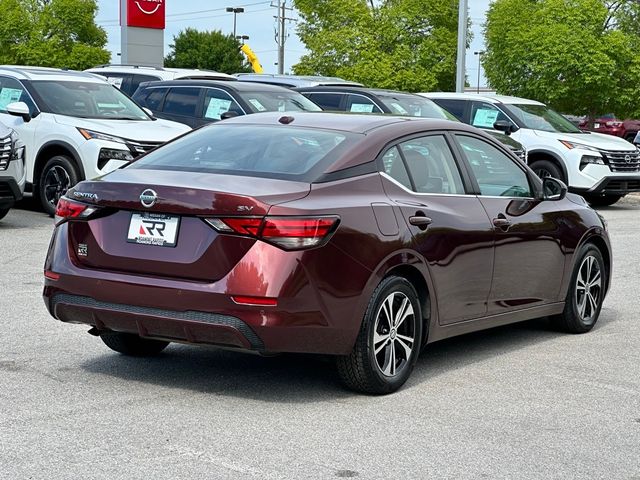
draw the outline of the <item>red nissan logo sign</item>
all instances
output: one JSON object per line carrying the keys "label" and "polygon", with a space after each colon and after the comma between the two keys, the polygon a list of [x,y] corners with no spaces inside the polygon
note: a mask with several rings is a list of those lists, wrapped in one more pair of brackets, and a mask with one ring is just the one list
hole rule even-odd
{"label": "red nissan logo sign", "polygon": [[127,0],[127,26],[158,29],[165,29],[165,0]]}

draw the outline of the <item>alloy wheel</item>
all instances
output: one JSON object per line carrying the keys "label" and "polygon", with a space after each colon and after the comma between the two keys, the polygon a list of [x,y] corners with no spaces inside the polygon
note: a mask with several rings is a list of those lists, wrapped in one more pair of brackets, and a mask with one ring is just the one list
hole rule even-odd
{"label": "alloy wheel", "polygon": [[71,180],[69,174],[66,169],[59,165],[53,165],[47,172],[44,178],[44,184],[43,189],[45,198],[47,202],[55,207],[60,198],[64,195],[71,185]]}
{"label": "alloy wheel", "polygon": [[583,260],[578,272],[576,283],[576,300],[578,312],[582,321],[586,323],[593,321],[597,313],[602,294],[602,274],[600,264],[594,256],[588,255]]}
{"label": "alloy wheel", "polygon": [[542,179],[553,176],[551,172],[544,168],[538,168],[534,170],[534,172],[538,177]]}
{"label": "alloy wheel", "polygon": [[415,322],[413,305],[408,297],[404,293],[396,291],[388,295],[382,303],[376,315],[373,337],[373,348],[376,364],[380,372],[387,377],[393,377],[397,375],[407,366],[415,345]]}

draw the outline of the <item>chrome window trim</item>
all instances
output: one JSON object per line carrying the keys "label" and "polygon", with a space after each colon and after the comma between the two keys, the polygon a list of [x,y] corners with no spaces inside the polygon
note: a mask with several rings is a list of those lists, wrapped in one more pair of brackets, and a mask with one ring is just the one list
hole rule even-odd
{"label": "chrome window trim", "polygon": [[[478,197],[474,194],[459,194],[437,193],[421,193],[410,190],[396,180],[387,173],[382,171],[378,171],[378,173],[395,184],[408,193],[419,196],[436,196],[459,197]],[[505,197],[498,197],[501,198],[507,198]]]}

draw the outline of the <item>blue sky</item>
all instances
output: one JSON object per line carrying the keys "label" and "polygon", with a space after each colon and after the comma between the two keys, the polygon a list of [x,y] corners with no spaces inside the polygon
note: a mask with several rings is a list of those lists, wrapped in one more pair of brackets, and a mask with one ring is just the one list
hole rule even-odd
{"label": "blue sky", "polygon": [[[273,73],[277,72],[277,46],[274,39],[276,8],[270,7],[271,1],[247,0],[166,0],[167,23],[165,33],[165,54],[174,36],[185,28],[190,27],[202,30],[221,30],[225,32],[233,32],[233,15],[225,11],[225,7],[245,7],[245,13],[237,14],[237,34],[249,35],[250,39],[248,43],[257,54],[266,72]],[[469,0],[469,14],[473,23],[474,40],[467,54],[467,76],[471,85],[476,85],[478,64],[473,52],[483,49],[481,26],[490,0]],[[119,63],[116,53],[120,51],[119,0],[98,0],[99,8],[97,23],[105,28],[109,36],[108,49],[112,52],[112,63]],[[288,27],[289,36],[286,43],[285,60],[285,72],[289,70],[305,52],[305,48],[295,33],[295,23],[291,22]],[[295,12],[290,12],[290,17],[296,17]],[[481,78],[482,86],[485,78]]]}

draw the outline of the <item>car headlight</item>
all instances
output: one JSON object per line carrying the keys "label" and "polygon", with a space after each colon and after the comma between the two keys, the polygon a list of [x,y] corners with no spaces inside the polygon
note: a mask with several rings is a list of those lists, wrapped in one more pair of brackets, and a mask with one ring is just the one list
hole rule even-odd
{"label": "car headlight", "polygon": [[106,141],[125,144],[127,142],[122,138],[82,128],[77,128],[81,135],[87,140],[91,140],[93,139]]}
{"label": "car headlight", "polygon": [[102,148],[99,153],[98,163],[98,167],[101,171],[105,167],[108,162],[112,160],[130,162],[134,158],[132,154],[129,150],[120,150],[116,149]]}
{"label": "car headlight", "polygon": [[564,140],[559,140],[560,144],[561,143],[567,148],[571,150],[574,149],[580,149],[598,152],[600,151],[597,148],[578,143],[572,141]]}
{"label": "car headlight", "polygon": [[581,157],[579,169],[582,170],[588,165],[590,164],[599,165],[606,165],[603,158],[600,156],[586,155],[584,155]]}

